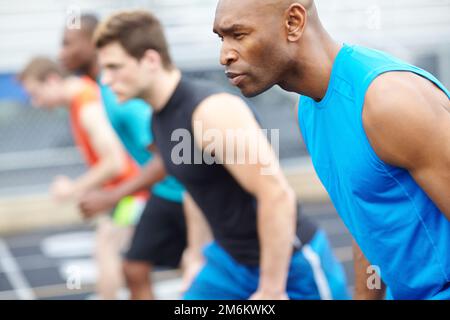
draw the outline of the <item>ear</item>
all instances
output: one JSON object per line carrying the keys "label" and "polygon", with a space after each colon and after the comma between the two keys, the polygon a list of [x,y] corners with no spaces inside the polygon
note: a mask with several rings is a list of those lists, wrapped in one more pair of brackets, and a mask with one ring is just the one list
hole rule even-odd
{"label": "ear", "polygon": [[287,39],[291,42],[295,42],[299,40],[303,34],[306,26],[307,20],[308,11],[305,7],[298,3],[294,3],[286,10],[285,15],[285,25],[287,33]]}
{"label": "ear", "polygon": [[141,59],[141,63],[143,63],[151,69],[155,69],[160,67],[162,64],[162,60],[160,55],[157,51],[152,49],[147,49],[149,50],[146,50],[142,58]]}

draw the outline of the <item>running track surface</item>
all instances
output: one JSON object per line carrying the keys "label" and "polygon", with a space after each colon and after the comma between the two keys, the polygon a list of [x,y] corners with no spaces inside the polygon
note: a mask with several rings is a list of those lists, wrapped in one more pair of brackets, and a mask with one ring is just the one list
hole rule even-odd
{"label": "running track surface", "polygon": [[[92,257],[93,227],[88,225],[79,225],[55,229],[45,229],[22,234],[0,237],[0,300],[21,299],[59,300],[72,299],[95,299],[94,288],[96,273]],[[350,235],[331,204],[303,204],[304,213],[315,221],[326,231],[335,253],[339,260],[343,263],[347,276],[350,292],[353,292],[353,265]],[[179,270],[158,270],[153,274],[156,296],[160,299],[179,299],[180,275]],[[122,289],[119,298],[126,299],[128,295],[127,289]]]}

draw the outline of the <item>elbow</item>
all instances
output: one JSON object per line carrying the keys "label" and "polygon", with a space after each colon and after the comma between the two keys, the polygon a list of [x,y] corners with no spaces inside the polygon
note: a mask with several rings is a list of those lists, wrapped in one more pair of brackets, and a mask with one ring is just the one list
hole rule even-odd
{"label": "elbow", "polygon": [[296,209],[297,197],[295,191],[287,184],[279,184],[270,189],[265,189],[265,191],[258,197],[258,201],[261,201],[266,203],[272,207],[281,207],[285,208],[286,214],[290,214],[294,218],[296,214]]}
{"label": "elbow", "polygon": [[284,187],[280,187],[278,198],[280,202],[292,205],[294,207],[295,207],[296,201],[296,195],[293,189],[289,186],[282,186]]}
{"label": "elbow", "polygon": [[297,197],[294,190],[293,189],[284,178],[278,184],[278,195],[281,199],[280,201],[286,202],[291,204],[295,206],[296,201]]}
{"label": "elbow", "polygon": [[294,190],[290,186],[286,186],[283,191],[283,201],[291,206],[291,210],[290,211],[292,214],[292,219],[295,219],[296,217],[297,209],[296,211],[297,205],[297,196]]}
{"label": "elbow", "polygon": [[293,190],[290,186],[283,186],[278,188],[269,194],[267,192],[265,197],[258,198],[258,211],[259,219],[258,226],[263,230],[267,228],[271,230],[276,234],[286,241],[291,243],[294,242],[297,223],[297,215],[296,196]]}
{"label": "elbow", "polygon": [[127,160],[125,156],[123,155],[119,155],[121,156],[115,156],[110,158],[109,172],[112,177],[117,177],[125,173],[127,168]]}

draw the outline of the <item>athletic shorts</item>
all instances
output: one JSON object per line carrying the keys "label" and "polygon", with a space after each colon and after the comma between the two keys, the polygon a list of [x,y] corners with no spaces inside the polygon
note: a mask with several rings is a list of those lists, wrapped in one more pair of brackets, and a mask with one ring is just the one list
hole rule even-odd
{"label": "athletic shorts", "polygon": [[150,263],[156,266],[174,268],[179,267],[182,254],[187,244],[185,220],[182,204],[177,202],[169,201],[152,194],[136,227],[130,247],[124,258],[130,261],[142,261]]}
{"label": "athletic shorts", "polygon": [[[318,230],[310,242],[303,245],[299,251],[295,252],[292,258],[287,283],[287,293],[290,299],[308,300],[331,299],[346,300],[350,298],[348,291],[344,269],[334,256],[325,234],[322,230]],[[257,289],[259,281],[259,267],[249,267],[238,263],[216,243],[214,242],[205,248],[204,253],[207,262],[183,297],[187,300],[241,300],[248,299]]]}
{"label": "athletic shorts", "polygon": [[145,207],[147,198],[138,196],[127,196],[121,199],[114,209],[110,212],[111,218],[115,225],[123,227],[134,226],[137,224]]}

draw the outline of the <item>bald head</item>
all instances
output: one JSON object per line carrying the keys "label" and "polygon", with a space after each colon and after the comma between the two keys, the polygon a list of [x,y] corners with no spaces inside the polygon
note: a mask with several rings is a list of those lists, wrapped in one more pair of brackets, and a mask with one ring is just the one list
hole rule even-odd
{"label": "bald head", "polygon": [[313,0],[263,0],[260,2],[265,2],[269,3],[274,6],[278,6],[285,9],[289,7],[291,5],[295,3],[299,4],[303,6],[308,9],[311,8],[314,2]]}
{"label": "bald head", "polygon": [[272,9],[277,9],[286,10],[290,5],[294,4],[298,4],[302,6],[307,10],[311,9],[314,5],[314,0],[219,0],[218,7],[227,6],[235,6],[239,3],[248,5],[256,7],[264,7]]}
{"label": "bald head", "polygon": [[70,71],[88,73],[96,62],[96,56],[95,47],[93,44],[92,40],[94,32],[99,22],[98,18],[93,14],[83,14],[80,18],[80,29],[65,28],[64,30],[62,46],[59,54],[60,60],[65,68]]}
{"label": "bald head", "polygon": [[[295,5],[303,7],[307,13],[309,18],[313,18],[312,23],[318,19],[317,11],[315,5],[314,0],[256,0],[248,0],[251,1],[256,2],[257,5],[262,5],[272,13],[274,12],[285,13],[288,9],[292,9]],[[220,0],[223,1],[228,1],[226,0]]]}
{"label": "bald head", "polygon": [[[257,16],[261,17],[264,22],[264,25],[272,27],[281,21],[286,19],[286,14],[298,9],[308,16],[308,18],[313,26],[319,20],[314,0],[219,0],[216,10],[216,20],[224,18],[227,20],[233,18],[233,20],[246,20]],[[275,17],[278,21],[271,19]]]}
{"label": "bald head", "polygon": [[87,13],[80,15],[79,22],[79,27],[74,28],[74,27],[70,25],[66,25],[64,29],[64,33],[66,34],[68,33],[73,34],[79,37],[83,37],[87,39],[91,40],[96,29],[99,23],[99,20],[95,14]]}
{"label": "bald head", "polygon": [[80,23],[81,27],[80,31],[90,38],[91,40],[95,30],[99,23],[99,21],[96,15],[92,14],[82,14],[80,18]]}

